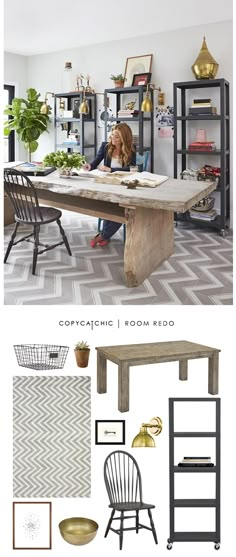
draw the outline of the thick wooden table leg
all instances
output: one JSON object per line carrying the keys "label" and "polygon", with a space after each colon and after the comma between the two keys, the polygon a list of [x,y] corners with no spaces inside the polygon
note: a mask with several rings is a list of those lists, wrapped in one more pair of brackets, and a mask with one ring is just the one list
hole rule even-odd
{"label": "thick wooden table leg", "polygon": [[126,219],[126,239],[124,257],[124,268],[126,283],[128,287],[138,286],[156,270],[159,265],[173,253],[174,239],[174,234],[173,230],[174,224],[174,212],[160,209],[155,210],[139,207],[135,209],[126,209],[125,213]]}
{"label": "thick wooden table leg", "polygon": [[188,360],[180,360],[179,363],[179,380],[184,381],[186,381],[188,378]]}
{"label": "thick wooden table leg", "polygon": [[129,411],[129,367],[128,363],[124,362],[119,364],[118,369],[118,409],[120,412],[124,412]]}
{"label": "thick wooden table leg", "polygon": [[107,361],[105,357],[98,351],[97,352],[97,392],[100,393],[106,393],[107,391]]}
{"label": "thick wooden table leg", "polygon": [[219,352],[215,352],[209,357],[208,364],[208,393],[214,395],[218,394],[218,385],[219,365]]}

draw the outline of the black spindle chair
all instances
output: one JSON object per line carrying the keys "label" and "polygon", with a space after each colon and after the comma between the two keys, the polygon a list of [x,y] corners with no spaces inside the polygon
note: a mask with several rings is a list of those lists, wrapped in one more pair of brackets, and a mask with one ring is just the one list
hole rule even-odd
{"label": "black spindle chair", "polygon": [[[34,244],[33,257],[32,274],[34,275],[36,271],[37,260],[37,256],[60,245],[65,244],[68,254],[72,255],[68,241],[60,221],[62,214],[60,210],[52,207],[40,206],[38,202],[37,193],[32,182],[24,173],[12,168],[6,168],[4,171],[4,189],[10,200],[15,212],[15,220],[16,224],[6,251],[4,259],[5,264],[13,246],[23,241],[32,241]],[[62,241],[50,245],[40,243],[39,238],[40,226],[56,221],[62,237]],[[15,241],[17,230],[20,224],[29,225],[33,225],[33,232]],[[39,246],[45,248],[39,251]],[[33,240],[29,239],[33,236]]]}
{"label": "black spindle chair", "polygon": [[[141,474],[137,463],[133,456],[124,451],[114,451],[107,456],[104,465],[104,479],[110,502],[109,506],[112,510],[105,533],[105,538],[108,534],[109,530],[111,530],[119,535],[119,548],[122,549],[123,541],[123,532],[126,530],[135,530],[137,534],[140,529],[144,528],[152,531],[153,536],[156,544],[158,544],[156,532],[152,516],[151,509],[155,508],[155,505],[144,503],[142,497],[142,483]],[[147,510],[151,527],[144,525],[139,522],[139,512],[142,510]],[[135,527],[124,528],[124,520],[129,518],[135,518]],[[120,520],[120,526],[117,530],[111,527],[113,520]],[[136,512],[133,515],[125,516],[124,512]],[[120,512],[120,516],[114,517],[116,511]]]}

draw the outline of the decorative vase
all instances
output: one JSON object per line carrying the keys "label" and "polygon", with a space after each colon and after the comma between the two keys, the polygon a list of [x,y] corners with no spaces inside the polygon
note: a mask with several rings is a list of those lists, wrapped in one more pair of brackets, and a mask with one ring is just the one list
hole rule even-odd
{"label": "decorative vase", "polygon": [[87,367],[88,365],[90,350],[91,349],[85,349],[77,350],[75,349],[74,351],[77,365],[78,367],[83,368]]}
{"label": "decorative vase", "polygon": [[191,68],[197,80],[198,79],[215,79],[217,71],[219,66],[208,50],[205,37],[203,37],[203,41],[201,49],[196,60]]}
{"label": "decorative vase", "polygon": [[68,168],[70,167],[66,168],[59,168],[59,174],[60,178],[70,178],[72,175],[72,168]]}

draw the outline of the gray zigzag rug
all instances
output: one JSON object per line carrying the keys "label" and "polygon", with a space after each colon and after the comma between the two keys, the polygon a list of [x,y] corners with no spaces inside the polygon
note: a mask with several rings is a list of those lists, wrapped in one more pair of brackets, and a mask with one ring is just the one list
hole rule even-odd
{"label": "gray zigzag rug", "polygon": [[13,483],[14,497],[90,497],[91,474],[90,433],[91,419],[91,382],[90,377],[82,376],[55,377],[51,376],[17,376],[13,378],[14,386],[13,415]]}

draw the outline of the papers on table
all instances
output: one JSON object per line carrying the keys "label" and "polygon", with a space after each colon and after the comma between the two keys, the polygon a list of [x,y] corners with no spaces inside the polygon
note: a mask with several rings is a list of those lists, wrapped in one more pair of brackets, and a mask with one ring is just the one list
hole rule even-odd
{"label": "papers on table", "polygon": [[100,177],[107,175],[107,173],[105,172],[103,172],[98,169],[95,169],[90,171],[82,170],[78,170],[77,172],[78,176],[83,177],[91,178]]}
{"label": "papers on table", "polygon": [[100,183],[104,183],[120,185],[125,185],[130,189],[138,187],[156,187],[164,182],[168,180],[168,176],[153,174],[145,171],[143,172],[137,172],[133,173],[118,171],[116,172],[107,174],[105,173],[101,176],[95,177],[95,181]]}

